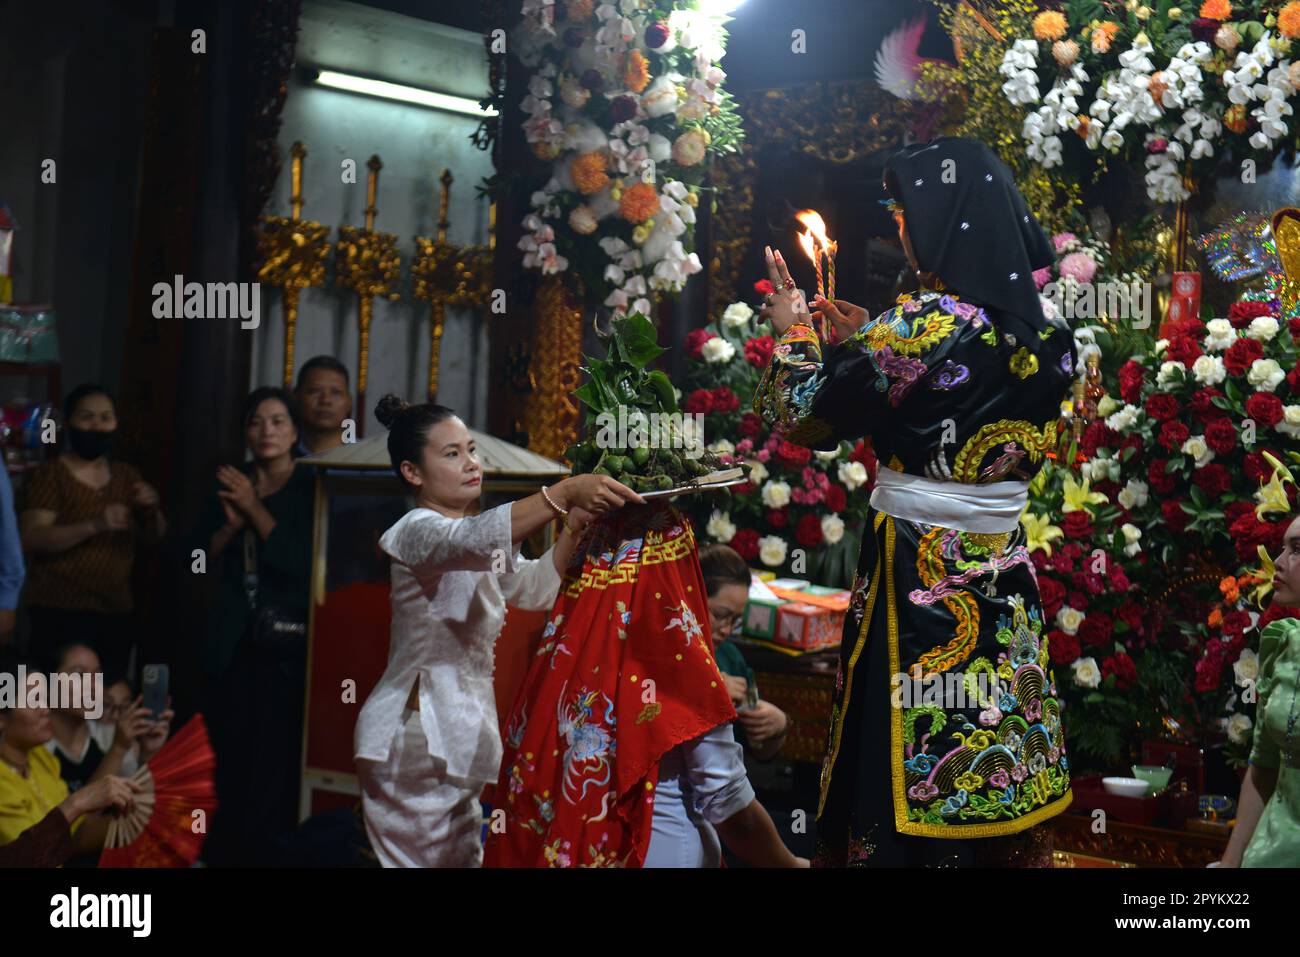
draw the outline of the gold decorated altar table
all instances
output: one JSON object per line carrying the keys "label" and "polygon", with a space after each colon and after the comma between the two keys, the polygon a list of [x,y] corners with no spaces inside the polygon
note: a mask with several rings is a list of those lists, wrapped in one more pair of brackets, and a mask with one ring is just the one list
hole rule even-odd
{"label": "gold decorated altar table", "polygon": [[1054,860],[1055,867],[1180,867],[1203,868],[1222,857],[1228,841],[1228,831],[1206,831],[1125,823],[1109,819],[1104,833],[1094,833],[1094,820],[1091,814],[1072,810],[1052,820]]}

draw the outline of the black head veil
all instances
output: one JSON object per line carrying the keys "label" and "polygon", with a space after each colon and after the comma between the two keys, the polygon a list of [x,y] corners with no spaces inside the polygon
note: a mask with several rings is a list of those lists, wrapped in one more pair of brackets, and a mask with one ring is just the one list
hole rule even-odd
{"label": "black head veil", "polygon": [[885,189],[904,210],[907,233],[921,269],[936,275],[952,292],[992,308],[989,315],[1003,332],[1014,334],[1018,342],[1037,352],[1038,332],[1047,327],[1032,272],[1054,262],[1053,246],[1030,212],[1007,167],[986,144],[965,138],[941,137],[928,143],[912,145],[893,155],[885,164]]}

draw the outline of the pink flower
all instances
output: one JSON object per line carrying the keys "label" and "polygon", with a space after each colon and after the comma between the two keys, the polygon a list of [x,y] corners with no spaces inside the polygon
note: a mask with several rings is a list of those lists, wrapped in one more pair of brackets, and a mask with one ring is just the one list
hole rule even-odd
{"label": "pink flower", "polygon": [[1088,254],[1081,252],[1076,252],[1068,255],[1060,262],[1060,274],[1081,283],[1091,282],[1096,272],[1097,264]]}
{"label": "pink flower", "polygon": [[1033,272],[1033,276],[1037,287],[1040,291],[1051,279],[1051,267],[1044,267]]}
{"label": "pink flower", "polygon": [[771,453],[769,449],[763,448],[756,453],[756,456],[759,461],[763,463],[767,463],[770,457]]}
{"label": "pink flower", "polygon": [[747,455],[753,450],[753,443],[751,439],[744,439],[736,445],[736,456],[742,456]]}
{"label": "pink flower", "polygon": [[1066,232],[1056,234],[1053,238],[1053,242],[1057,253],[1060,253],[1069,243],[1074,242],[1077,238],[1074,233]]}
{"label": "pink flower", "polygon": [[1147,143],[1147,151],[1151,154],[1162,154],[1166,152],[1168,148],[1168,141],[1163,138],[1156,138]]}

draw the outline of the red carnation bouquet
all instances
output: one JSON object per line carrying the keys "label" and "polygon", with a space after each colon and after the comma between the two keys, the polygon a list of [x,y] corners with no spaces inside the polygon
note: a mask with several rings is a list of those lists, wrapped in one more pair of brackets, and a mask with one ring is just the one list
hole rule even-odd
{"label": "red carnation bouquet", "polygon": [[1082,468],[1068,469],[1050,460],[1030,484],[1030,501],[1022,519],[1044,610],[1052,673],[1077,768],[1111,769],[1123,763],[1145,727],[1157,725],[1164,716],[1181,705],[1190,657],[1180,649],[1164,646],[1150,628],[1146,596],[1150,567],[1141,529],[1129,522],[1117,498],[1117,487],[1103,468],[1086,461]]}
{"label": "red carnation bouquet", "polygon": [[1300,434],[1300,365],[1296,364],[1300,319],[1281,315],[1277,303],[1254,295],[1232,305],[1226,318],[1203,317],[1165,324],[1166,336],[1118,368],[1119,398],[1104,397],[1098,405],[1099,419],[1085,428],[1080,445],[1085,473],[1100,479],[1093,486],[1115,510],[1114,522],[1141,530],[1141,548],[1149,557],[1140,580],[1153,614],[1146,620],[1150,639],[1173,655],[1187,657],[1182,705],[1168,715],[1190,723],[1199,734],[1227,733],[1230,753],[1243,744],[1243,716],[1230,674],[1257,642],[1259,613],[1227,599],[1255,574],[1251,569],[1278,552],[1295,507],[1296,486],[1282,482],[1271,461],[1300,461],[1294,449]]}

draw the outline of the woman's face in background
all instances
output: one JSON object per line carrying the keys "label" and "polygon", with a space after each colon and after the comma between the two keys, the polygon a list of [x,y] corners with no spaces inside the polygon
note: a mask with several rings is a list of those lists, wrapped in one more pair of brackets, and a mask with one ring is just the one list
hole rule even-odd
{"label": "woman's face in background", "polygon": [[419,487],[421,500],[434,502],[452,511],[462,512],[480,497],[482,484],[482,467],[477,455],[475,442],[465,424],[457,417],[453,416],[438,423],[429,429],[419,465],[409,462],[402,462],[402,471],[408,482]]}
{"label": "woman's face in background", "polygon": [[90,394],[79,400],[76,406],[71,412],[67,423],[69,427],[86,431],[100,431],[109,432],[117,430],[117,423],[113,401],[105,394]]}
{"label": "woman's face in background", "polygon": [[728,583],[719,587],[716,594],[708,596],[708,605],[714,639],[726,639],[738,630],[738,621],[743,614],[748,598],[748,590],[746,586],[735,583]]}
{"label": "woman's face in background", "polygon": [[102,719],[107,722],[115,722],[131,702],[132,697],[130,686],[124,681],[120,680],[108,686],[105,690],[105,697],[104,712]]}
{"label": "woman's face in background", "polygon": [[[49,708],[13,707],[0,713],[0,737],[12,748],[25,752],[43,744],[53,738],[53,727]],[[20,704],[24,704],[39,691],[48,699],[48,681],[43,674],[30,674],[27,683],[26,694]]]}
{"label": "woman's face in background", "polygon": [[1287,606],[1300,605],[1300,516],[1290,523],[1285,534],[1283,549],[1280,555],[1276,557],[1274,565],[1274,601]]}
{"label": "woman's face in background", "polygon": [[259,404],[250,419],[246,429],[246,443],[256,461],[267,461],[289,454],[299,437],[288,409],[280,399],[268,398]]}
{"label": "woman's face in background", "polygon": [[[80,675],[93,675],[101,671],[100,659],[94,650],[84,645],[74,645],[65,651],[57,667],[58,673]],[[87,710],[95,712],[94,702],[84,702],[89,707],[80,709],[60,708],[61,714],[79,718],[86,716]]]}

